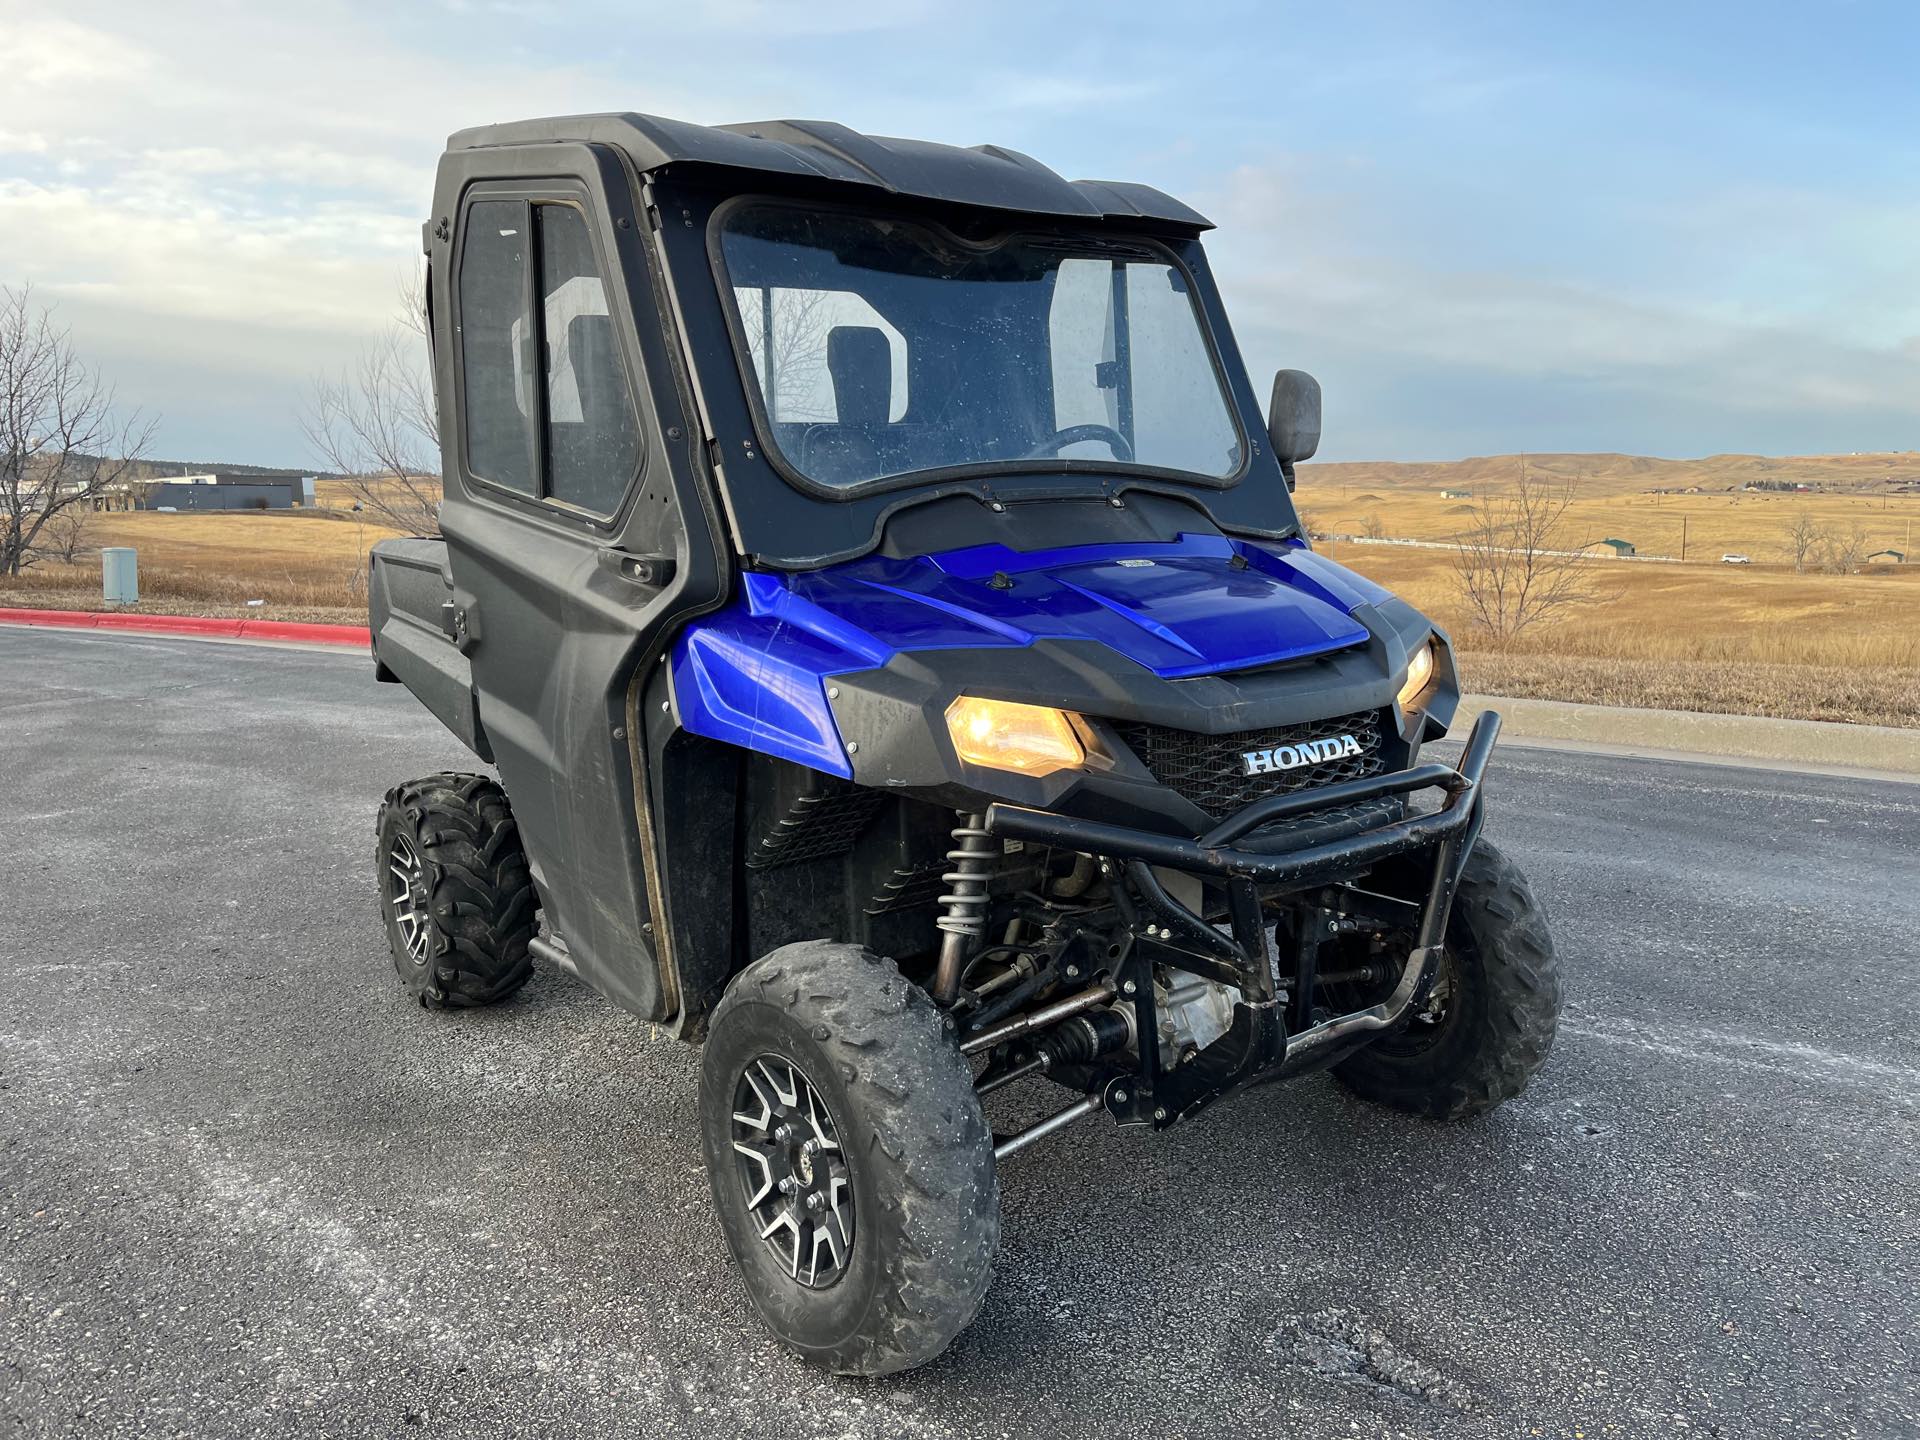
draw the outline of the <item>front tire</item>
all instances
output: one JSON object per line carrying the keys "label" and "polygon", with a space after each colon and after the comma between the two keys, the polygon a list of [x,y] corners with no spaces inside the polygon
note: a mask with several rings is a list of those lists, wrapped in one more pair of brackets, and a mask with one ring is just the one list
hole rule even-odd
{"label": "front tire", "polygon": [[1521,870],[1483,838],[1469,856],[1449,918],[1446,960],[1429,986],[1427,1002],[1399,1027],[1333,1068],[1333,1075],[1357,1096],[1405,1111],[1444,1121],[1475,1116],[1521,1094],[1549,1053],[1561,1004],[1559,974],[1546,919]]}
{"label": "front tire", "polygon": [[426,1008],[470,1007],[496,1003],[518,990],[533,973],[529,944],[535,930],[536,902],[527,859],[503,789],[487,776],[444,773],[395,787],[384,799],[377,825],[376,871],[381,888],[381,909],[396,972],[409,992]]}
{"label": "front tire", "polygon": [[999,1227],[992,1137],[945,1015],[889,961],[853,945],[816,941],[783,946],[740,973],[714,1010],[703,1055],[700,1102],[703,1147],[718,1217],[753,1304],[776,1338],[796,1353],[839,1374],[879,1375],[923,1364],[940,1354],[975,1316],[988,1286]]}

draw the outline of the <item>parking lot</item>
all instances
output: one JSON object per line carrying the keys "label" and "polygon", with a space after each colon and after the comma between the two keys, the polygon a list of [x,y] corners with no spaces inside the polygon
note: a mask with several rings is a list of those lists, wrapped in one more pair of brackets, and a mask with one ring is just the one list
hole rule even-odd
{"label": "parking lot", "polygon": [[[357,654],[0,629],[0,1433],[98,1435],[1277,1436],[1909,1436],[1920,1433],[1920,1026],[1920,786],[1505,746],[1493,762],[1491,836],[1527,867],[1554,920],[1569,1004],[1557,1049],[1529,1095],[1479,1123],[1443,1128],[1358,1104],[1324,1077],[1255,1092],[1161,1138],[1087,1124],[1006,1163],[998,1279],[978,1322],[935,1367],[880,1382],[835,1381],[787,1359],[753,1318],[709,1212],[692,1103],[698,1058],[550,970],[499,1009],[441,1016],[403,1004],[374,906],[373,813],[393,782],[471,761],[438,724]],[[994,1097],[1005,1121],[1058,1104],[1043,1087]]]}

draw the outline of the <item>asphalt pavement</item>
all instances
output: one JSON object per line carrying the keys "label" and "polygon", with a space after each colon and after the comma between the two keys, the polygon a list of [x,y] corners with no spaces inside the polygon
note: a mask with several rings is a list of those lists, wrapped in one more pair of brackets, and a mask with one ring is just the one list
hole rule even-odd
{"label": "asphalt pavement", "polygon": [[[1090,1122],[1007,1163],[997,1281],[977,1324],[932,1368],[878,1382],[837,1381],[790,1360],[756,1324],[709,1209],[693,1110],[698,1058],[551,970],[500,1008],[442,1016],[404,1003],[375,910],[373,815],[393,782],[472,762],[434,720],[356,654],[0,629],[0,1434],[274,1436],[1871,1436],[1920,1436],[1920,786],[1503,746],[1495,761],[1489,835],[1527,868],[1553,919],[1569,1006],[1554,1053],[1527,1096],[1479,1122],[1445,1128],[1366,1106],[1321,1077],[1252,1093],[1157,1139]],[[1003,1126],[1060,1103],[1041,1085],[994,1097]]]}

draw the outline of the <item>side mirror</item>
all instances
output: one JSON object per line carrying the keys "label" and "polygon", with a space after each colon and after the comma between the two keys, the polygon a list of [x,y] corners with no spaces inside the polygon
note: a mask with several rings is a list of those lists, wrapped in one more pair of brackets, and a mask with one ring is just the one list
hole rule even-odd
{"label": "side mirror", "polygon": [[1271,444],[1285,476],[1290,491],[1295,487],[1294,468],[1296,463],[1311,458],[1316,451],[1320,439],[1322,419],[1321,387],[1312,375],[1300,370],[1284,369],[1277,372],[1273,387],[1268,429]]}

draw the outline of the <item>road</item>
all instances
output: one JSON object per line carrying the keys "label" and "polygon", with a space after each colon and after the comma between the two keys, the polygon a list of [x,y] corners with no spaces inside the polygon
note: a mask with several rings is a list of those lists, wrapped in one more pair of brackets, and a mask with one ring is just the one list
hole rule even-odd
{"label": "road", "polygon": [[[1367,1107],[1322,1078],[1253,1093],[1159,1139],[1087,1124],[1007,1164],[998,1281],[977,1324],[932,1368],[881,1382],[835,1381],[788,1360],[754,1321],[708,1208],[693,1111],[697,1058],[553,971],[495,1010],[440,1016],[403,1004],[376,916],[371,864],[375,807],[392,782],[467,762],[455,740],[355,654],[0,629],[0,1435],[1323,1436],[1913,1436],[1920,1433],[1919,1244],[1920,786],[1505,747],[1498,757],[1490,835],[1525,863],[1554,918],[1569,1007],[1555,1052],[1528,1095],[1481,1122],[1445,1128]],[[1041,1089],[994,1098],[1003,1125],[1057,1102]]]}

